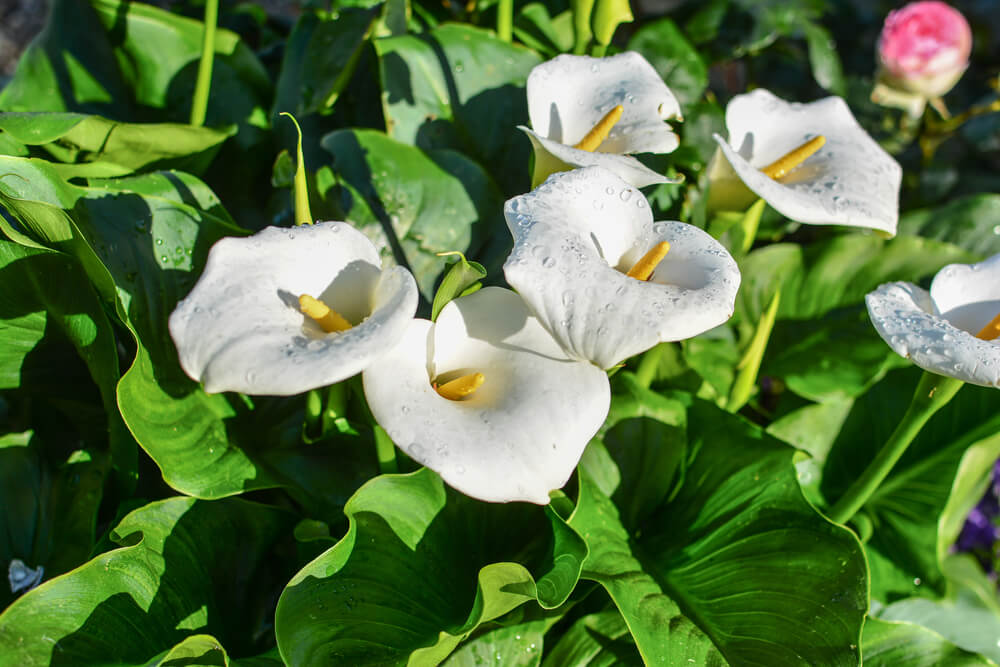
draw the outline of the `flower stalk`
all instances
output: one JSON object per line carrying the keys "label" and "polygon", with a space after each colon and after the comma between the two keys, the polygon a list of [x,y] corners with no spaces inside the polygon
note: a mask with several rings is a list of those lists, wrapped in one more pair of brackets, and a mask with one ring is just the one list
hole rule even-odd
{"label": "flower stalk", "polygon": [[215,37],[218,13],[218,0],[206,0],[205,4],[202,49],[190,116],[190,124],[196,126],[203,126],[205,121],[213,68]]}
{"label": "flower stalk", "polygon": [[497,33],[499,38],[508,43],[512,42],[512,28],[513,0],[499,0],[498,6],[497,25]]}
{"label": "flower stalk", "polygon": [[963,381],[925,371],[913,395],[910,404],[896,428],[873,460],[834,505],[828,515],[833,522],[844,524],[860,510],[876,491],[925,424],[932,416],[949,402],[963,385]]}

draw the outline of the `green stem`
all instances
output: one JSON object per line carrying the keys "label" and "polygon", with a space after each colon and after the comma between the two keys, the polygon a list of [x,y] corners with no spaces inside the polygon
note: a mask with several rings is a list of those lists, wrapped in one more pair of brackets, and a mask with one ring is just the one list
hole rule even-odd
{"label": "green stem", "polygon": [[307,179],[302,146],[302,134],[300,126],[292,114],[283,111],[280,116],[288,116],[295,126],[298,134],[296,153],[296,169],[294,177],[294,187],[295,217],[297,225],[312,224],[313,220],[309,204]]}
{"label": "green stem", "polygon": [[512,42],[513,1],[514,0],[499,0],[498,6],[497,27],[497,33],[499,38],[508,43]]}
{"label": "green stem", "polygon": [[608,45],[596,43],[591,47],[591,57],[605,57]]}
{"label": "green stem", "polygon": [[318,437],[322,432],[321,422],[323,409],[323,403],[322,396],[319,390],[313,389],[308,392],[306,396],[305,419],[306,431],[309,435]]}
{"label": "green stem", "polygon": [[862,474],[853,483],[827,514],[834,522],[842,524],[851,519],[872,496],[928,420],[954,397],[964,383],[960,380],[925,372],[917,386],[910,404],[891,436]]}
{"label": "green stem", "polygon": [[398,472],[398,466],[395,451],[395,447],[393,442],[385,430],[380,426],[376,424],[373,429],[374,433],[376,450],[380,471],[383,474],[390,474]]}
{"label": "green stem", "polygon": [[647,351],[641,358],[636,373],[636,379],[638,384],[644,388],[648,389],[651,385],[656,376],[657,371],[663,352],[663,347],[672,343],[660,343]]}
{"label": "green stem", "polygon": [[196,126],[204,125],[211,83],[214,54],[215,37],[218,13],[218,0],[206,0],[205,5],[202,50],[190,116],[190,124]]}

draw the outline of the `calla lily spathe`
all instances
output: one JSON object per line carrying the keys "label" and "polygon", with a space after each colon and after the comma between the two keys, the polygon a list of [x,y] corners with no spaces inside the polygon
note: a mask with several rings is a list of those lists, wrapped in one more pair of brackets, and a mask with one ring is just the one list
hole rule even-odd
{"label": "calla lily spathe", "polygon": [[[902,171],[898,163],[861,128],[841,98],[829,97],[807,104],[789,103],[762,89],[735,96],[725,108],[729,142],[716,135],[723,159],[716,156],[710,171],[712,206],[719,208],[744,209],[754,198],[747,188],[789,219],[807,224],[835,224],[876,229],[895,235],[898,219],[898,200]],[[796,169],[776,180],[764,174],[761,169],[817,135],[825,137],[825,145]]]}
{"label": "calla lily spathe", "polygon": [[[210,392],[237,391],[249,394],[291,395],[337,382],[356,374],[400,339],[414,315],[418,297],[415,281],[407,270],[398,266],[382,270],[378,251],[367,237],[345,222],[325,222],[291,228],[268,227],[249,238],[223,238],[211,248],[204,272],[190,294],[175,307],[168,324],[183,370]],[[300,310],[299,296],[314,296],[355,325],[339,333],[328,333]]]}
{"label": "calla lily spathe", "polygon": [[980,263],[968,265],[948,265],[936,274],[929,292],[911,283],[897,282],[882,285],[865,297],[870,319],[878,332],[894,351],[925,370],[978,385],[1000,387],[1000,340],[983,340],[976,335],[1000,313],[1000,255],[996,255]]}
{"label": "calla lily spathe", "polygon": [[[642,194],[612,173],[595,167],[552,175],[540,188],[506,202],[505,216],[516,243],[504,266],[505,276],[535,314],[573,358],[590,360],[605,370],[658,343],[689,338],[725,322],[732,314],[741,276],[736,263],[724,247],[698,227],[674,221],[654,223],[651,210]],[[670,243],[668,254],[657,266],[648,280],[639,280],[625,275],[648,251],[663,241]]]}
{"label": "calla lily spathe", "polygon": [[[513,291],[489,286],[445,305],[436,322],[415,319],[398,345],[363,371],[364,391],[375,419],[410,457],[437,472],[450,485],[468,496],[491,502],[527,501],[539,504],[549,503],[549,492],[566,484],[586,445],[606,418],[611,399],[607,374],[590,364],[570,360]],[[442,383],[469,373],[483,373],[484,381],[477,391],[459,401],[441,396],[431,383]]]}
{"label": "calla lily spathe", "polygon": [[[676,149],[680,141],[664,120],[682,118],[677,100],[649,62],[636,52],[626,52],[611,57],[597,58],[585,56],[561,55],[534,68],[529,75],[526,88],[529,117],[533,129],[520,126],[529,136],[535,151],[534,183],[539,183],[550,174],[578,167],[603,166],[636,187],[668,182],[666,177],[648,168],[627,153],[668,153]],[[623,107],[621,116],[608,135],[592,152],[573,147],[617,104]]]}

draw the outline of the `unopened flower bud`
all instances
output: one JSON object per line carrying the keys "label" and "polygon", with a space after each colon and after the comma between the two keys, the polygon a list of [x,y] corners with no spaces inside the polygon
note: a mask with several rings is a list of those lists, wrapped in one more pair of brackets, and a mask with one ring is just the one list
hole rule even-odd
{"label": "unopened flower bud", "polygon": [[886,19],[878,42],[878,54],[881,67],[880,81],[889,87],[928,99],[940,97],[952,89],[967,68],[972,41],[969,24],[961,13],[947,4],[936,0],[924,0],[911,3],[890,13]]}

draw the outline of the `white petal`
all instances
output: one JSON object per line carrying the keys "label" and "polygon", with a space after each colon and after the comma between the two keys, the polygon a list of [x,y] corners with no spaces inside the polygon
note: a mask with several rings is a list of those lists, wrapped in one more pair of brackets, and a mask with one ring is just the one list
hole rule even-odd
{"label": "white petal", "polygon": [[959,379],[974,384],[986,386],[1000,386],[1000,343],[981,340],[933,313],[934,306],[928,292],[911,283],[895,282],[882,285],[865,297],[871,321],[880,335],[895,352],[927,371]]}
{"label": "white petal", "polygon": [[572,145],[581,140],[608,111],[618,104],[623,106],[623,115],[598,150],[611,153],[672,152],[678,145],[677,137],[663,121],[669,118],[681,118],[679,103],[652,66],[637,52],[626,52],[611,57],[593,58],[586,56],[562,55],[535,67],[529,75],[526,88],[529,116],[532,126],[540,135],[560,143]]}
{"label": "white petal", "polygon": [[937,313],[949,321],[953,325],[974,335],[994,319],[1000,311],[1000,253],[980,263],[968,265],[955,264],[944,267],[937,273],[931,286],[930,293]]}
{"label": "white petal", "polygon": [[[608,368],[661,342],[687,339],[725,322],[732,314],[741,276],[734,260],[716,240],[696,227],[678,222],[652,223],[652,215],[642,195],[611,174],[595,168],[554,175],[539,189],[508,201],[504,210],[516,244],[504,267],[505,277],[570,355]],[[664,240],[672,246],[647,283],[624,275],[651,247]]]}
{"label": "white petal", "polygon": [[[450,303],[442,310],[436,324],[415,319],[400,344],[363,371],[364,391],[376,420],[409,456],[439,473],[446,482],[468,496],[491,502],[525,501],[548,504],[550,491],[565,485],[587,443],[606,418],[610,400],[609,382],[604,372],[590,364],[569,360],[552,338],[532,316],[517,295],[507,290],[489,287]],[[474,394],[462,401],[452,401],[439,396],[431,385],[432,379],[443,375],[445,379],[472,372],[483,372],[486,381]]]}
{"label": "white petal", "polygon": [[665,176],[647,167],[634,157],[611,153],[586,151],[548,139],[523,126],[517,126],[529,136],[535,152],[535,175],[540,173],[545,176],[560,171],[567,171],[575,167],[579,168],[593,166],[604,167],[635,187],[643,187],[654,184],[671,182]]}
{"label": "white petal", "polygon": [[[377,250],[363,234],[344,222],[326,222],[289,229],[269,227],[249,238],[226,238],[213,246],[201,278],[187,298],[179,302],[168,323],[182,367],[189,376],[204,383],[207,392],[238,391],[250,394],[291,395],[339,381],[355,374],[399,339],[415,311],[418,297],[415,282],[407,270],[396,267],[382,273]],[[340,334],[327,334],[298,310],[298,297],[304,293],[320,299],[357,326]]]}
{"label": "white petal", "polygon": [[[716,136],[724,155],[747,186],[785,216],[798,222],[818,224],[836,224],[872,228],[895,234],[898,218],[898,196],[901,179],[901,167],[858,125],[843,99],[831,97],[807,104],[788,103],[761,88],[750,93],[734,97],[727,107],[726,119],[729,143]],[[816,135],[824,135],[827,144],[798,168],[778,182],[758,171]]]}

